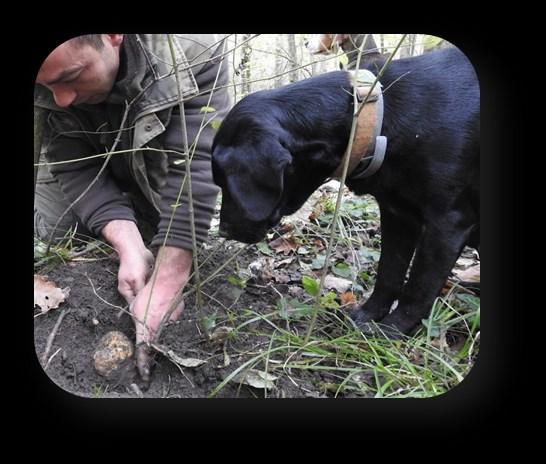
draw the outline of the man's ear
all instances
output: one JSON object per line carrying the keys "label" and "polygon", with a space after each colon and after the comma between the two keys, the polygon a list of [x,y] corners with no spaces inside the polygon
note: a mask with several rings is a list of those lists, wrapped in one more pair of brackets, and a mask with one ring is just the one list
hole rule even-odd
{"label": "man's ear", "polygon": [[273,151],[268,153],[265,159],[248,158],[246,169],[232,174],[226,177],[227,188],[232,198],[243,211],[246,217],[251,221],[260,222],[270,217],[281,198],[284,190],[284,174],[286,169],[292,161],[292,155],[283,147],[276,142]]}

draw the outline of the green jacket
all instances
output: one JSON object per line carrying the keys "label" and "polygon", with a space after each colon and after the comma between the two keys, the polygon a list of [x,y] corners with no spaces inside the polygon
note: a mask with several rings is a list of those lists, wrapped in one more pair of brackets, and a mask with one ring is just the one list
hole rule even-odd
{"label": "green jacket", "polygon": [[[41,153],[50,162],[72,160],[110,151],[119,133],[121,138],[114,151],[132,150],[124,154],[113,154],[105,170],[87,194],[73,206],[73,211],[87,229],[98,235],[103,227],[113,219],[135,220],[134,204],[158,225],[151,246],[162,245],[185,172],[183,151],[184,141],[179,111],[177,81],[171,64],[172,58],[166,35],[126,35],[122,44],[120,70],[112,92],[105,102],[93,105],[84,104],[63,108],[57,107],[50,92],[37,84],[35,92],[35,105],[48,111]],[[228,82],[227,63],[222,64],[223,37],[214,34],[196,35],[177,35],[173,36],[181,91],[183,98],[188,144],[190,148],[193,205],[198,244],[206,238],[219,189],[213,184],[210,163],[210,149],[215,132],[210,123],[200,131],[203,120],[208,121],[212,118],[221,121],[229,109],[230,101],[226,87],[214,91],[210,100],[210,88],[226,86]],[[100,157],[63,164],[51,165],[50,169],[68,200],[74,201],[95,178],[106,158]],[[166,243],[186,249],[192,249],[186,183]],[[128,106],[127,116],[121,133],[119,129]],[[203,110],[206,106],[214,108],[215,112]],[[124,192],[131,192],[132,203]]]}

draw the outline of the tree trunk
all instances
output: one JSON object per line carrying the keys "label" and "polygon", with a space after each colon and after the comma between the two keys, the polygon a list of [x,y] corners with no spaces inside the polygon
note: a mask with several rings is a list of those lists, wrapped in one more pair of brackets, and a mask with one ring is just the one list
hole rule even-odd
{"label": "tree trunk", "polygon": [[288,34],[288,51],[289,57],[291,61],[290,64],[290,68],[293,70],[289,74],[289,82],[296,82],[298,79],[298,71],[294,68],[298,68],[298,62],[297,58],[296,45],[295,34]]}
{"label": "tree trunk", "polygon": [[283,55],[283,51],[285,47],[285,34],[278,34],[275,39],[275,53],[276,51],[275,60],[275,75],[274,88],[278,87],[283,86],[284,76],[279,75],[284,72],[285,67],[283,65],[285,60]]}
{"label": "tree trunk", "polygon": [[400,48],[400,58],[404,58],[411,57],[415,55],[415,48],[416,34],[408,34],[404,42]]}

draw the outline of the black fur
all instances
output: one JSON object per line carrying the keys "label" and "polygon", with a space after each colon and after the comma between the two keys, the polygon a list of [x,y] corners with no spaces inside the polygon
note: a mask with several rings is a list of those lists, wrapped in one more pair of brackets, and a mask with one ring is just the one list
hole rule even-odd
{"label": "black fur", "polygon": [[[374,194],[380,207],[382,248],[377,279],[373,294],[353,316],[360,325],[372,320],[394,327],[403,333],[411,333],[427,315],[464,246],[479,247],[479,86],[473,67],[458,49],[447,49],[417,57],[393,61],[381,78],[384,94],[384,119],[382,132],[389,140],[384,164],[378,172],[368,179],[346,182],[356,194]],[[212,159],[214,180],[223,190],[220,231],[229,238],[250,243],[261,240],[269,228],[278,223],[282,216],[295,212],[319,185],[326,180],[340,163],[347,145],[353,112],[352,88],[346,71],[337,71],[308,79],[274,90],[257,92],[241,100],[226,117],[214,140]],[[374,72],[382,65],[380,60],[368,65]],[[412,256],[413,261],[409,279],[404,281]],[[389,310],[396,299],[399,306],[389,314]]]}

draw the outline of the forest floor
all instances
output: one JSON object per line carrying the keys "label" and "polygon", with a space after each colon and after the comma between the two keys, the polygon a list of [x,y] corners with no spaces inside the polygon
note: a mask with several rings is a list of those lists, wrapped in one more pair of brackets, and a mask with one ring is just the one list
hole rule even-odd
{"label": "forest floor", "polygon": [[[199,253],[202,305],[198,308],[194,286],[187,285],[186,308],[181,318],[165,327],[157,344],[161,350],[154,358],[151,384],[143,385],[133,364],[112,378],[101,377],[94,368],[93,355],[102,336],[116,329],[134,341],[135,330],[125,302],[117,291],[117,257],[111,250],[97,243],[82,245],[70,240],[54,248],[51,255],[43,256],[44,243],[35,241],[35,273],[46,277],[60,289],[68,289],[66,299],[56,308],[43,313],[39,306],[34,308],[34,334],[36,354],[45,373],[59,387],[78,396],[91,397],[149,397],[162,398],[219,397],[427,397],[442,394],[462,381],[474,364],[479,351],[480,291],[458,284],[472,273],[479,282],[479,259],[475,250],[465,249],[430,316],[416,335],[398,340],[365,336],[346,317],[348,307],[358,301],[365,301],[373,289],[379,256],[380,237],[379,216],[375,201],[370,197],[355,197],[347,192],[338,223],[338,235],[328,270],[326,287],[317,305],[314,295],[322,270],[328,234],[335,203],[335,192],[329,184],[314,194],[301,211],[287,219],[262,242],[249,246],[217,237],[218,219],[214,218],[209,240]],[[316,311],[316,320],[312,333],[307,333]]]}

